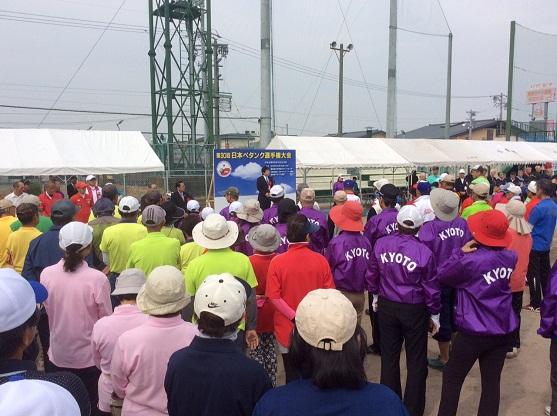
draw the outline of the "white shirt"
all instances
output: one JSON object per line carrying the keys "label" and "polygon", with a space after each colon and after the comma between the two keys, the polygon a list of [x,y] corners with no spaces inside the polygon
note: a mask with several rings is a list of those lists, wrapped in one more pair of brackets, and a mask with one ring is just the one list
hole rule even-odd
{"label": "white shirt", "polygon": [[430,197],[429,195],[422,195],[414,201],[413,205],[415,205],[424,219],[424,223],[425,222],[431,221],[436,218],[431,204]]}
{"label": "white shirt", "polygon": [[23,198],[28,195],[28,194],[24,192],[20,195],[18,196],[13,192],[8,195],[4,198],[9,200],[15,205],[13,206],[17,207],[20,205]]}

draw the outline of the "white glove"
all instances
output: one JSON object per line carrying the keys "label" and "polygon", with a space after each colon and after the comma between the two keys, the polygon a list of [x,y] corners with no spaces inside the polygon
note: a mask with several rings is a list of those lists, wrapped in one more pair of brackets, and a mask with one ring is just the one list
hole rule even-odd
{"label": "white glove", "polygon": [[434,326],[432,331],[432,335],[434,335],[439,331],[440,327],[440,315],[438,314],[431,316],[431,321],[433,322]]}
{"label": "white glove", "polygon": [[373,296],[372,306],[373,312],[377,312],[378,306],[378,296],[379,295],[375,294]]}

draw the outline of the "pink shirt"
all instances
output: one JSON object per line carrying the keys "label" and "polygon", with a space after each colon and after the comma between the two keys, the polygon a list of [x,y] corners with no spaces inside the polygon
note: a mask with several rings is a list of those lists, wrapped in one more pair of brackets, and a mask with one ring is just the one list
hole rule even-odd
{"label": "pink shirt", "polygon": [[98,270],[90,268],[85,261],[72,273],[66,273],[63,269],[64,260],[60,260],[57,264],[44,269],[40,276],[41,283],[47,288],[49,295],[44,304],[48,317],[50,332],[50,347],[48,353],[49,358],[56,366],[75,369],[91,367],[95,365],[91,343],[91,336],[94,324],[101,318],[111,314],[112,310],[110,298],[110,285],[106,276]]}
{"label": "pink shirt", "polygon": [[171,318],[161,318],[154,316],[149,316],[146,322],[140,326],[125,333],[119,337],[112,357],[111,372],[114,391],[118,396],[124,398],[122,415],[145,416],[167,415],[167,398],[164,386],[164,380],[169,359],[174,352],[189,345],[198,332],[196,326],[188,322],[184,322],[179,315]]}
{"label": "pink shirt", "polygon": [[96,366],[101,369],[102,373],[98,383],[99,399],[98,406],[101,411],[106,412],[110,412],[110,401],[113,388],[110,373],[110,369],[113,352],[118,338],[125,332],[141,325],[145,323],[148,317],[139,310],[137,305],[125,304],[115,308],[113,314],[99,320],[93,327],[92,342],[93,354]]}

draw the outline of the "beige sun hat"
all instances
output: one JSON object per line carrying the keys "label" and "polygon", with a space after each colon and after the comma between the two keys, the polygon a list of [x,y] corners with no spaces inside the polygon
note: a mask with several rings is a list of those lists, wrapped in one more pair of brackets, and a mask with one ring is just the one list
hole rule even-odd
{"label": "beige sun hat", "polygon": [[244,201],[242,206],[236,211],[236,216],[239,218],[251,223],[258,223],[262,221],[263,215],[263,211],[260,207],[260,203],[254,199],[249,199]]}
{"label": "beige sun hat", "polygon": [[221,249],[230,247],[235,243],[238,237],[239,231],[237,224],[232,221],[227,221],[222,215],[214,213],[216,214],[210,214],[204,221],[197,224],[194,228],[192,234],[194,241],[202,247],[209,249]]}
{"label": "beige sun hat", "polygon": [[522,235],[531,233],[532,227],[527,221],[524,216],[526,211],[526,206],[521,201],[517,200],[512,200],[503,206],[505,215],[506,215],[509,222],[509,228],[514,230]]}
{"label": "beige sun hat", "polygon": [[178,312],[185,308],[190,303],[190,297],[186,295],[186,289],[183,274],[176,267],[167,265],[157,267],[150,273],[147,280],[140,290],[137,296],[137,304],[139,309],[146,314],[157,316],[170,314]]}
{"label": "beige sun hat", "polygon": [[280,245],[281,241],[280,233],[276,229],[276,228],[269,224],[264,224],[251,228],[248,234],[247,239],[252,248],[261,252],[272,253],[276,251]]}
{"label": "beige sun hat", "polygon": [[335,289],[318,289],[308,293],[302,300],[298,306],[295,317],[296,327],[302,339],[312,346],[320,349],[337,351],[341,351],[344,344],[352,338],[355,332],[357,323],[357,313],[352,304],[345,295]]}
{"label": "beige sun hat", "polygon": [[459,198],[454,192],[440,188],[436,188],[431,191],[430,196],[430,201],[434,212],[437,217],[443,221],[451,221],[455,219],[458,215],[459,203]]}

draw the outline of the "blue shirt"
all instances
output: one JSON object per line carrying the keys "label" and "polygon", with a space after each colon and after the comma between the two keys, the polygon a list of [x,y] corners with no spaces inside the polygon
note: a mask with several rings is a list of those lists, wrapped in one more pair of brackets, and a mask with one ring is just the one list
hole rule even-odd
{"label": "blue shirt", "polygon": [[317,387],[309,380],[297,380],[267,392],[257,404],[252,416],[304,416],[308,415],[317,416],[341,415],[360,416],[408,416],[408,412],[400,399],[394,392],[384,385],[372,383],[367,383],[361,388],[357,390],[341,389],[332,389],[322,390]]}
{"label": "blue shirt", "polygon": [[531,235],[533,240],[532,250],[542,252],[551,250],[550,248],[557,220],[557,205],[551,198],[547,198],[540,201],[533,209],[528,219],[529,222],[533,227]]}

